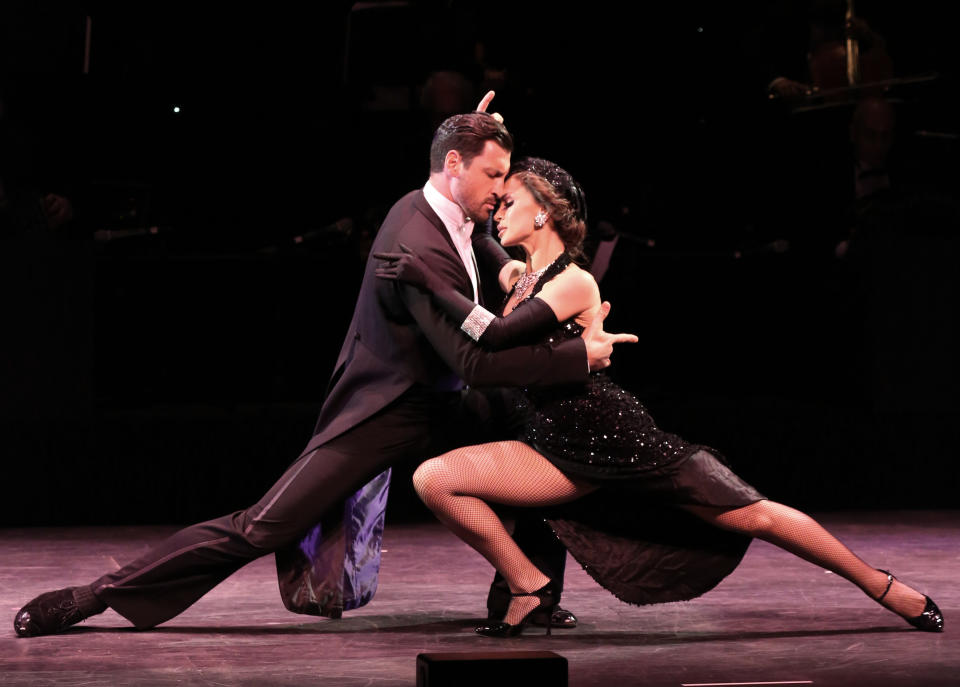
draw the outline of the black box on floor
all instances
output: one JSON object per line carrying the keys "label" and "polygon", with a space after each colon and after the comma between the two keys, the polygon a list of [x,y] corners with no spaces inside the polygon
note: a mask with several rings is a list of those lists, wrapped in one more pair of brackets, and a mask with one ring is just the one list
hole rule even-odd
{"label": "black box on floor", "polygon": [[534,685],[545,687],[568,687],[568,666],[566,658],[549,651],[488,651],[481,652],[422,653],[417,656],[417,687],[530,687]]}

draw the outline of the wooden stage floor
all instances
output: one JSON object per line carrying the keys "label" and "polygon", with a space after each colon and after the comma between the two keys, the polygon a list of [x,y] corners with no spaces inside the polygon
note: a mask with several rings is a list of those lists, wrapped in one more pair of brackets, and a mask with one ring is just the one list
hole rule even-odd
{"label": "wooden stage floor", "polygon": [[471,628],[482,615],[491,570],[486,562],[436,523],[388,524],[380,588],[373,602],[337,621],[290,614],[279,599],[272,555],[247,566],[175,620],[151,631],[137,632],[111,610],[57,636],[18,640],[12,630],[12,618],[23,603],[44,590],[86,582],[133,557],[172,528],[152,527],[0,529],[0,606],[7,614],[7,630],[0,634],[0,685],[112,686],[151,685],[414,686],[417,653],[549,650],[568,658],[571,686],[628,685],[666,687],[706,683],[901,686],[960,685],[960,511],[893,511],[819,514],[819,519],[872,565],[888,569],[937,600],[947,620],[943,634],[921,633],[873,602],[847,582],[762,542],[753,542],[742,565],[716,589],[694,601],[643,607],[624,605],[594,583],[571,559],[563,605],[578,614],[581,626],[545,637],[530,630],[520,639],[498,640],[475,636]]}

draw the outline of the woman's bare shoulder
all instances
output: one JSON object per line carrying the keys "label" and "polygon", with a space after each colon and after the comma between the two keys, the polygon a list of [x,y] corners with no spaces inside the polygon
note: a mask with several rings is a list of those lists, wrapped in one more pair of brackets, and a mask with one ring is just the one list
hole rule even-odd
{"label": "woman's bare shoulder", "polygon": [[538,295],[548,301],[561,320],[572,316],[579,315],[598,306],[600,302],[598,286],[590,273],[575,264],[571,264],[561,273],[547,284]]}
{"label": "woman's bare shoulder", "polygon": [[572,292],[581,293],[587,296],[596,295],[599,299],[599,288],[592,274],[575,263],[571,263],[558,277],[555,281],[568,293]]}

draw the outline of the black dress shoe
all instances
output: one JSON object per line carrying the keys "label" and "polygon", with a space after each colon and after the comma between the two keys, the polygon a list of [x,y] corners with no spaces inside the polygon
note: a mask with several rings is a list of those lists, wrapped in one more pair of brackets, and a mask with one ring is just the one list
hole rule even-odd
{"label": "black dress shoe", "polygon": [[[570,611],[557,606],[550,615],[550,623],[553,628],[570,629],[577,627],[577,617]],[[532,624],[542,626],[546,625],[547,614],[544,612],[532,615],[530,622]]]}
{"label": "black dress shoe", "polygon": [[16,634],[21,637],[31,637],[58,633],[88,617],[82,613],[73,593],[73,588],[66,588],[45,593],[37,597],[24,606],[16,615],[14,621],[14,626]]}

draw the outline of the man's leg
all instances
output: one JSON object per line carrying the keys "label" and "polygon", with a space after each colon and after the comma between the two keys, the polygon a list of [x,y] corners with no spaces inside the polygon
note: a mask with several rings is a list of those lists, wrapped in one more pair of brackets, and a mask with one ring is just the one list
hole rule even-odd
{"label": "man's leg", "polygon": [[[373,417],[293,463],[260,501],[248,509],[182,529],[124,568],[101,577],[88,587],[98,599],[141,628],[148,628],[174,617],[246,563],[292,542],[315,524],[326,510],[340,502],[388,466],[407,457],[422,457],[428,449],[431,405],[404,397]],[[38,617],[43,608],[35,606],[33,621],[23,622],[22,615],[43,597],[38,597],[17,614],[18,634],[25,636],[55,632],[83,618],[77,618],[59,627]]]}
{"label": "man's leg", "polygon": [[319,520],[324,511],[353,492],[382,469],[377,459],[387,455],[375,449],[357,452],[346,435],[297,460],[259,502],[245,510],[182,529],[154,547],[143,556],[116,571],[103,576],[93,583],[92,590],[97,597],[141,629],[151,627],[176,616],[224,579],[247,563],[294,541]]}

